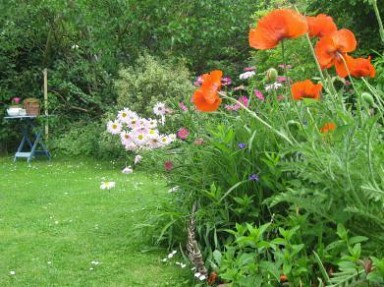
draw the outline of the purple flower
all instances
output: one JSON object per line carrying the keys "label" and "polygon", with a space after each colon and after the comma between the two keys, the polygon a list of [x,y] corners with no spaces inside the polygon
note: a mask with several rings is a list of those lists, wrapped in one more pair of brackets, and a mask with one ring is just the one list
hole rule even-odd
{"label": "purple flower", "polygon": [[248,179],[251,181],[259,181],[259,176],[257,174],[253,174],[251,175],[250,175]]}
{"label": "purple flower", "polygon": [[239,143],[238,146],[241,150],[242,149],[246,148],[246,144],[244,143]]}
{"label": "purple flower", "polygon": [[231,85],[232,81],[230,77],[228,76],[226,76],[222,78],[221,81],[222,86],[226,86]]}

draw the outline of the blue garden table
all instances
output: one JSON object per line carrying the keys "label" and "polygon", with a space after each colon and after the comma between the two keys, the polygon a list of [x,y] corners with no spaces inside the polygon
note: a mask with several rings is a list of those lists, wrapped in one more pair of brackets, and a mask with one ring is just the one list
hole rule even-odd
{"label": "blue garden table", "polygon": [[37,116],[7,116],[3,119],[10,120],[17,120],[21,127],[22,139],[17,150],[14,157],[14,162],[19,158],[27,158],[28,163],[37,155],[45,155],[50,161],[51,155],[43,141],[42,134],[42,130],[37,125]]}

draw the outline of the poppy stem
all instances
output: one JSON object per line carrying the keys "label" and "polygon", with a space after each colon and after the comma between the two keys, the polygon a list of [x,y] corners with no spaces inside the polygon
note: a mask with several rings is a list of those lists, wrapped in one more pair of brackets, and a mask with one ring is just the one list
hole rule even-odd
{"label": "poppy stem", "polygon": [[237,104],[242,108],[248,112],[249,114],[266,127],[278,135],[285,140],[291,145],[293,145],[293,143],[287,136],[287,135],[277,130],[268,123],[258,116],[255,112],[251,110],[242,103],[235,99],[226,95],[225,93],[221,92],[219,92],[220,96],[221,96],[226,99],[228,99],[233,102]]}
{"label": "poppy stem", "polygon": [[313,57],[315,61],[316,65],[317,68],[322,82],[323,82],[324,86],[324,88],[328,94],[332,95],[332,93],[328,85],[329,84],[326,80],[323,73],[320,65],[318,61],[312,44],[308,33],[307,32],[305,36],[308,43]]}
{"label": "poppy stem", "polygon": [[[284,67],[284,72],[286,79],[287,86],[286,84],[286,86],[288,90],[288,93],[291,97],[292,98],[291,86],[289,78],[287,64],[285,55],[285,51],[284,40],[282,40],[281,43],[282,51],[282,55]],[[286,101],[287,103],[287,98]]]}
{"label": "poppy stem", "polygon": [[381,39],[381,40],[384,44],[384,29],[383,24],[377,4],[377,0],[372,0],[371,2],[373,6],[374,10],[378,23],[379,27],[379,31]]}
{"label": "poppy stem", "polygon": [[362,109],[361,100],[361,95],[358,90],[354,83],[354,79],[352,77],[344,56],[339,57],[341,58],[344,66],[347,72],[348,76],[348,77],[355,92],[357,96],[356,103],[356,107],[358,115],[360,122],[361,125],[363,121],[362,117],[362,113],[361,111]]}

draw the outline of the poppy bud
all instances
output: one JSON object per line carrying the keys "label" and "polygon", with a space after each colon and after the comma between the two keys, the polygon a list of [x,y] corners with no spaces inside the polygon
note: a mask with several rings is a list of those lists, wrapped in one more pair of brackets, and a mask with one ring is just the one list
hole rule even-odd
{"label": "poppy bud", "polygon": [[362,98],[365,103],[369,105],[373,105],[374,103],[374,102],[373,98],[371,94],[367,92],[363,92],[361,95]]}
{"label": "poppy bud", "polygon": [[276,69],[272,68],[271,68],[267,70],[266,75],[266,80],[269,82],[276,82],[278,77],[278,71]]}

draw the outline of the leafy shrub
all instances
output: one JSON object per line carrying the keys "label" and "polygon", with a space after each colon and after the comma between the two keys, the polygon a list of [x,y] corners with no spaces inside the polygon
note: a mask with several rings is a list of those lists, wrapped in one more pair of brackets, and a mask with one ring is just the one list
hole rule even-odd
{"label": "leafy shrub", "polygon": [[149,116],[153,114],[152,110],[154,105],[158,102],[167,102],[169,98],[173,101],[182,100],[193,92],[193,88],[190,75],[187,69],[181,62],[163,61],[158,60],[151,56],[146,54],[138,58],[136,65],[123,69],[119,71],[120,78],[116,82],[116,87],[118,95],[117,102],[120,107],[128,107],[133,110],[142,115]]}

